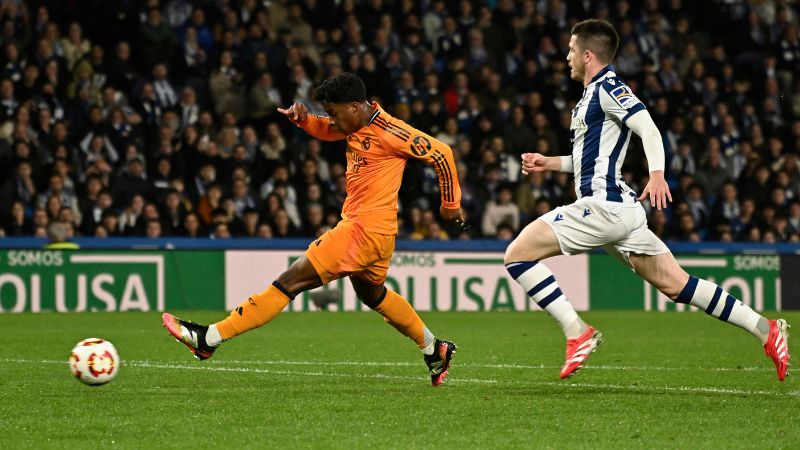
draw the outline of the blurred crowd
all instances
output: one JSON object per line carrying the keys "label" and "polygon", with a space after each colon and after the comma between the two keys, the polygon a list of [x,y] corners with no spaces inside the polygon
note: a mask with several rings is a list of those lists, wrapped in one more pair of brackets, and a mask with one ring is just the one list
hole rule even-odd
{"label": "blurred crowd", "polygon": [[[400,237],[414,239],[512,238],[529,222],[557,206],[575,200],[571,173],[520,174],[520,153],[569,154],[570,111],[582,93],[582,84],[569,79],[566,55],[571,25],[586,18],[605,18],[617,27],[621,39],[615,69],[645,104],[661,130],[667,153],[667,174],[674,202],[665,212],[648,209],[651,229],[663,239],[774,242],[800,240],[800,42],[797,28],[800,5],[796,1],[578,0],[303,0],[151,0],[3,1],[0,7],[0,56],[0,236],[44,236],[49,223],[67,224],[72,236],[314,237],[336,224],[345,196],[344,143],[316,141],[275,113],[277,107],[300,101],[319,112],[311,100],[314,87],[324,79],[347,70],[361,76],[371,97],[394,115],[450,145],[455,153],[470,231],[458,233],[438,220],[439,187],[434,168],[409,161],[400,195]],[[638,137],[633,139],[622,171],[627,183],[637,191],[647,183],[648,170]]]}

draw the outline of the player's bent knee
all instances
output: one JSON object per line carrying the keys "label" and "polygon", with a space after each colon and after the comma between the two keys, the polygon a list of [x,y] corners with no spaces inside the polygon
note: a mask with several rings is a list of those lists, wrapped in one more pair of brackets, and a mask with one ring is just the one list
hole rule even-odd
{"label": "player's bent knee", "polygon": [[519,237],[513,241],[509,245],[506,249],[504,256],[504,264],[508,264],[514,262],[525,261],[524,255],[520,248],[521,246],[519,243]]}
{"label": "player's bent knee", "polygon": [[307,290],[321,286],[323,283],[310,261],[305,257],[301,257],[278,277],[276,281],[282,285],[286,290],[294,295],[296,295]]}
{"label": "player's bent knee", "polygon": [[371,309],[375,309],[382,303],[388,292],[388,288],[383,287],[380,294],[376,295],[373,293],[362,295],[358,295],[360,300],[363,304]]}
{"label": "player's bent knee", "polygon": [[669,298],[673,301],[676,301],[686,285],[686,281],[680,277],[676,276],[670,276],[663,280],[656,286],[660,292]]}
{"label": "player's bent knee", "polygon": [[386,296],[388,291],[385,285],[372,285],[356,279],[351,278],[351,282],[358,298],[363,304],[371,309],[375,309],[383,301]]}

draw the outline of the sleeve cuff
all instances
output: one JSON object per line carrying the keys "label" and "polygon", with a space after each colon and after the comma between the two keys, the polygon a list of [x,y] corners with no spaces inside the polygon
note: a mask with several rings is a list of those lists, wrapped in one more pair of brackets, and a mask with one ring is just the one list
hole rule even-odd
{"label": "sleeve cuff", "polygon": [[461,207],[460,201],[452,202],[447,202],[443,200],[441,200],[441,204],[444,208],[449,209],[456,209]]}

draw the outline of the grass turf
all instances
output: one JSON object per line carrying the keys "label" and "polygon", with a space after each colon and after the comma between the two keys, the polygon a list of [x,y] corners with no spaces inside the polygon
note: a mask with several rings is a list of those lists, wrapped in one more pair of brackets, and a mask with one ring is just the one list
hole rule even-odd
{"label": "grass turf", "polygon": [[[422,359],[415,346],[371,313],[286,313],[267,326],[230,341],[210,361],[198,362],[162,328],[157,313],[0,315],[3,342],[0,358],[0,448],[75,448],[80,446],[132,448],[213,448],[267,447],[364,448],[800,448],[798,373],[781,383],[757,342],[747,333],[697,313],[592,312],[584,317],[604,332],[607,340],[585,368],[570,380],[557,380],[565,343],[555,323],[543,313],[422,313],[431,330],[458,343],[459,347],[447,384],[432,389]],[[73,344],[86,337],[102,337],[115,343],[124,363],[118,378],[104,387],[87,387],[71,377],[66,361]],[[221,313],[181,312],[180,316],[206,322],[221,318]],[[790,323],[800,324],[800,313],[783,313]]]}

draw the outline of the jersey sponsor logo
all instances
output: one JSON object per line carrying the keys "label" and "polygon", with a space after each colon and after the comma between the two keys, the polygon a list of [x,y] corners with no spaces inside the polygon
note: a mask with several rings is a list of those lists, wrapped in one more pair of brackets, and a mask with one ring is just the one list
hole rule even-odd
{"label": "jersey sponsor logo", "polygon": [[358,154],[354,151],[348,151],[347,154],[349,155],[348,164],[348,171],[354,173],[358,173],[362,165],[367,165],[367,159],[364,157]]}
{"label": "jersey sponsor logo", "polygon": [[611,90],[610,95],[616,100],[619,105],[625,109],[628,109],[633,106],[640,102],[633,94],[629,87],[625,85],[622,85]]}
{"label": "jersey sponsor logo", "polygon": [[416,156],[423,156],[427,154],[432,148],[431,143],[426,137],[417,135],[413,137],[410,147],[411,152]]}

